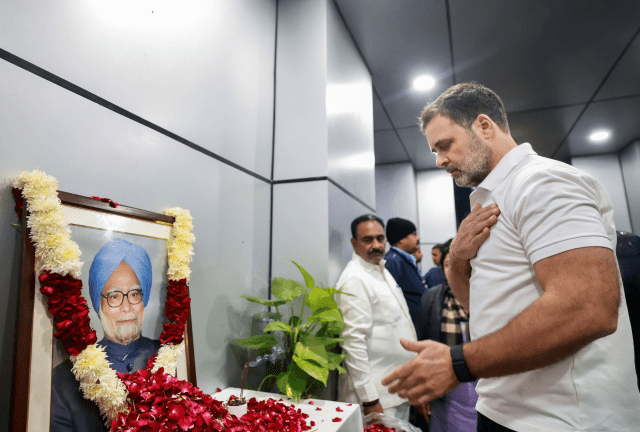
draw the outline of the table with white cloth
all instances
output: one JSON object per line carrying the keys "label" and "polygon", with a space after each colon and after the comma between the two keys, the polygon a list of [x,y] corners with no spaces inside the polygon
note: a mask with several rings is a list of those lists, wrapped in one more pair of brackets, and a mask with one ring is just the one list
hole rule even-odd
{"label": "table with white cloth", "polygon": [[[297,403],[281,394],[270,393],[250,390],[245,390],[243,396],[248,400],[254,397],[258,400],[274,399],[277,401],[282,399],[281,403],[292,405],[310,416],[306,419],[309,426],[311,421],[315,421],[315,426],[310,429],[319,432],[360,432],[364,430],[362,419],[362,415],[360,405],[315,399],[302,399]],[[211,395],[216,399],[222,402],[227,402],[230,396],[240,396],[240,388],[230,387]],[[341,418],[340,422],[333,422],[334,418]]]}

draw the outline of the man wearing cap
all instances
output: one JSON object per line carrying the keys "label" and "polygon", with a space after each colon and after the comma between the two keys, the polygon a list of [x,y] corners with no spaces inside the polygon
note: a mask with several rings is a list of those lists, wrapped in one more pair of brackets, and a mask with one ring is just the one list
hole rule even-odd
{"label": "man wearing cap", "polygon": [[[141,335],[142,326],[144,319],[144,307],[148,304],[152,280],[151,261],[142,247],[122,239],[115,239],[103,246],[94,259],[90,270],[89,281],[90,297],[94,309],[98,313],[104,332],[104,337],[97,345],[104,347],[108,361],[116,372],[131,373],[144,368],[149,358],[156,354],[160,347],[160,341],[147,338]],[[93,402],[85,399],[71,370],[72,364],[69,359],[53,369],[52,389],[51,431],[92,431],[107,430],[98,408]]]}
{"label": "man wearing cap", "polygon": [[420,301],[422,296],[427,290],[424,279],[418,267],[416,258],[413,254],[419,249],[419,242],[420,238],[418,234],[415,226],[411,221],[400,218],[392,218],[388,220],[386,230],[387,238],[391,247],[385,256],[385,267],[391,274],[402,290],[408,306],[414,326],[419,322]]}

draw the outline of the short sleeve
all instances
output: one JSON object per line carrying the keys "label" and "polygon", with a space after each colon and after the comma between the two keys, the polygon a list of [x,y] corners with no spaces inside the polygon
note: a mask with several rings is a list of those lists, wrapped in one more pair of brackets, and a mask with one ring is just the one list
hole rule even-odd
{"label": "short sleeve", "polygon": [[596,246],[613,249],[602,215],[609,210],[610,201],[603,188],[587,175],[571,168],[564,170],[559,167],[551,167],[543,165],[522,171],[515,179],[509,201],[505,202],[529,260],[533,264],[542,259],[573,249]]}

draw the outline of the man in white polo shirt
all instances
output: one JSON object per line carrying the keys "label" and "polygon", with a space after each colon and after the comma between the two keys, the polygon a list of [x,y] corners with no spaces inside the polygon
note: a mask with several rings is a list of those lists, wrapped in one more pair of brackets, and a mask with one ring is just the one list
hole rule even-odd
{"label": "man in white polo shirt", "polygon": [[567,164],[538,156],[528,144],[517,145],[511,136],[503,104],[495,93],[479,84],[469,83],[453,86],[422,111],[422,127],[432,151],[436,153],[438,167],[447,169],[459,186],[478,186],[471,196],[473,210],[461,225],[450,251],[454,273],[449,282],[457,298],[470,313],[471,342],[450,348],[433,341],[415,343],[402,340],[403,347],[420,354],[383,379],[383,383],[413,404],[423,404],[452,390],[460,383],[478,378],[478,431],[518,431],[547,432],[570,431],[637,431],[640,426],[640,395],[638,391],[629,318],[614,253],[616,241],[611,202],[605,190],[595,179]]}

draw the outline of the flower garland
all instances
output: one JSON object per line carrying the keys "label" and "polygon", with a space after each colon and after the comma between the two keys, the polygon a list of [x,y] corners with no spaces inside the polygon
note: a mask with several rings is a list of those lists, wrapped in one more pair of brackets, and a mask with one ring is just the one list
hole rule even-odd
{"label": "flower garland", "polygon": [[[21,196],[25,202],[28,213],[27,225],[30,230],[30,236],[35,246],[35,256],[39,259],[38,276],[43,294],[48,295],[48,311],[54,316],[55,337],[61,340],[74,365],[72,370],[86,398],[95,402],[103,415],[108,421],[129,410],[128,396],[129,392],[107,360],[104,348],[96,345],[96,334],[90,325],[88,304],[81,294],[82,283],[79,279],[82,264],[79,259],[81,252],[77,244],[71,239],[70,230],[65,223],[60,200],[57,195],[58,183],[54,178],[38,170],[31,172],[23,172],[13,183],[16,200]],[[189,265],[193,251],[192,219],[187,209],[171,208],[164,213],[175,217],[168,252],[169,282],[165,312],[168,319],[160,338],[162,345],[157,355],[148,361],[147,368],[154,373],[163,368],[164,373],[175,375],[178,357],[184,349],[183,337],[190,306],[187,283],[190,275]],[[22,204],[16,203],[16,211],[22,216]]]}
{"label": "flower garland", "polygon": [[188,295],[189,265],[193,252],[192,219],[187,209],[173,208],[166,210],[165,214],[175,217],[168,248],[168,284],[165,314],[169,322],[165,323],[160,339],[162,345],[157,354],[149,359],[145,368],[130,374],[117,373],[110,367],[104,348],[96,345],[96,332],[91,328],[87,302],[82,295],[82,283],[79,279],[82,264],[79,260],[81,252],[78,246],[71,238],[69,229],[64,221],[61,202],[57,195],[57,180],[37,170],[32,172],[24,172],[13,182],[16,211],[21,219],[25,207],[28,217],[27,224],[39,264],[40,291],[48,297],[48,311],[52,314],[56,331],[54,336],[61,340],[73,363],[72,371],[79,382],[85,398],[95,402],[114,432],[190,430],[194,432],[225,431],[247,432],[272,431],[284,432],[305,431],[311,429],[306,423],[307,415],[290,406],[271,399],[258,402],[254,398],[248,401],[248,412],[241,419],[229,414],[223,403],[206,394],[190,383],[175,378],[177,360],[184,350],[184,330],[190,307],[190,299]]}

